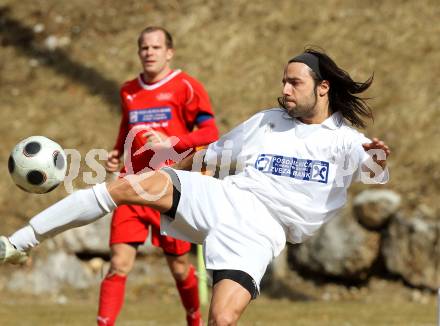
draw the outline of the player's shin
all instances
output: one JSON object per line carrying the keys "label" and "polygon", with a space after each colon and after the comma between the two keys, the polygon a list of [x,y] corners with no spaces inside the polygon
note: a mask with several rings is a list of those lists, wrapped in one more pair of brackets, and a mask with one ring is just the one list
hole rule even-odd
{"label": "player's shin", "polygon": [[25,251],[37,245],[41,241],[46,238],[51,237],[66,230],[91,223],[113,210],[116,206],[107,190],[106,185],[103,183],[88,189],[76,191],[62,200],[56,203],[34,217],[29,221],[29,225],[15,232],[9,239],[14,246],[19,250]]}
{"label": "player's shin", "polygon": [[176,281],[177,288],[183,305],[185,308],[187,316],[186,317],[188,326],[201,326],[201,319],[200,304],[198,290],[198,280],[196,275],[194,266],[190,265],[188,275],[185,280],[180,281]]}

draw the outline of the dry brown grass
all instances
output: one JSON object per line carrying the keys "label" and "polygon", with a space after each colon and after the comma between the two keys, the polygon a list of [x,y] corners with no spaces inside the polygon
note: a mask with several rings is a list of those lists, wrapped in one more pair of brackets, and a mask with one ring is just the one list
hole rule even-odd
{"label": "dry brown grass", "polygon": [[[287,59],[311,44],[321,46],[358,80],[364,80],[374,73],[375,81],[367,95],[373,98],[376,119],[366,133],[386,139],[393,151],[391,161],[392,179],[388,187],[404,194],[407,209],[423,203],[439,210],[438,198],[440,179],[439,159],[440,89],[438,78],[440,67],[440,24],[436,23],[440,14],[438,1],[344,1],[332,0],[323,2],[297,1],[244,1],[159,0],[144,2],[135,0],[117,1],[95,1],[73,0],[68,2],[55,0],[25,1],[3,0],[2,22],[7,18],[27,29],[38,23],[44,24],[45,28],[30,44],[23,40],[23,33],[9,27],[1,29],[0,76],[1,89],[0,132],[3,141],[0,150],[0,158],[4,167],[0,172],[0,216],[16,217],[0,227],[0,233],[10,230],[65,193],[60,189],[48,196],[31,196],[14,187],[7,174],[6,161],[10,150],[18,140],[32,134],[42,134],[55,139],[67,148],[79,148],[84,155],[91,148],[110,148],[113,144],[119,119],[115,93],[119,84],[138,73],[135,40],[138,32],[147,24],[165,25],[175,35],[177,50],[175,67],[181,67],[204,82],[213,100],[222,132],[259,110],[275,104],[279,93],[282,68]],[[48,35],[67,36],[72,40],[69,45],[54,53],[44,50],[43,41]]]}

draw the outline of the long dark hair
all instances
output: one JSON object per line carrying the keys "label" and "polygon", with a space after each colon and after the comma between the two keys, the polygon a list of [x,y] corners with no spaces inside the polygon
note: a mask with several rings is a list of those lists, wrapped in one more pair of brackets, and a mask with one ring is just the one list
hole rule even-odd
{"label": "long dark hair", "polygon": [[326,54],[322,51],[312,48],[307,48],[304,52],[316,56],[319,60],[319,67],[321,78],[317,77],[316,73],[311,71],[312,76],[315,80],[315,85],[323,80],[328,80],[330,85],[329,96],[329,107],[332,113],[339,111],[345,119],[349,121],[354,126],[362,128],[367,127],[362,118],[368,118],[373,120],[373,114],[371,109],[367,102],[368,98],[363,98],[355,95],[363,92],[371,86],[373,79],[373,75],[364,82],[357,82],[352,79],[348,73],[336,65],[336,63]]}

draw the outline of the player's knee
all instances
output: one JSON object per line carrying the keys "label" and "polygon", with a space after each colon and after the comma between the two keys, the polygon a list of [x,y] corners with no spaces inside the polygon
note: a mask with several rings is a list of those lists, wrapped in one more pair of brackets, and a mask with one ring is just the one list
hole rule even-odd
{"label": "player's knee", "polygon": [[107,186],[109,193],[116,205],[126,204],[130,203],[130,200],[135,193],[134,189],[129,181],[123,178],[114,181],[108,184]]}
{"label": "player's knee", "polygon": [[182,282],[186,279],[188,272],[188,268],[185,266],[176,266],[178,267],[174,267],[171,271],[172,274],[174,279],[177,281],[175,282]]}
{"label": "player's knee", "polygon": [[211,313],[209,323],[210,324],[218,326],[224,326],[235,325],[238,321],[239,317],[239,313],[235,311],[231,310],[218,310],[214,309]]}
{"label": "player's knee", "polygon": [[187,255],[186,254],[181,256],[176,256],[166,255],[167,260],[169,267],[174,279],[175,279],[177,283],[185,281],[190,274],[194,274],[194,267],[189,263]]}
{"label": "player's knee", "polygon": [[115,274],[122,275],[126,275],[131,271],[133,267],[134,262],[133,264],[132,260],[127,258],[122,255],[116,255],[111,258],[111,262],[110,267],[108,274],[111,275]]}

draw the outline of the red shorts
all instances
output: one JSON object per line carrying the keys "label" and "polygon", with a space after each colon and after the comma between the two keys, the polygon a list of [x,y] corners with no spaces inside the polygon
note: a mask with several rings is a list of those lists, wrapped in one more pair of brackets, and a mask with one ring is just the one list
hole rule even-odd
{"label": "red shorts", "polygon": [[191,247],[191,243],[173,238],[168,236],[164,236],[160,234],[160,213],[157,211],[145,206],[131,205],[122,205],[117,207],[113,214],[111,226],[110,241],[110,245],[121,243],[144,243],[148,236],[149,226],[151,226],[151,236],[152,244],[158,247],[161,247],[166,254],[177,255],[182,255],[190,251]]}

